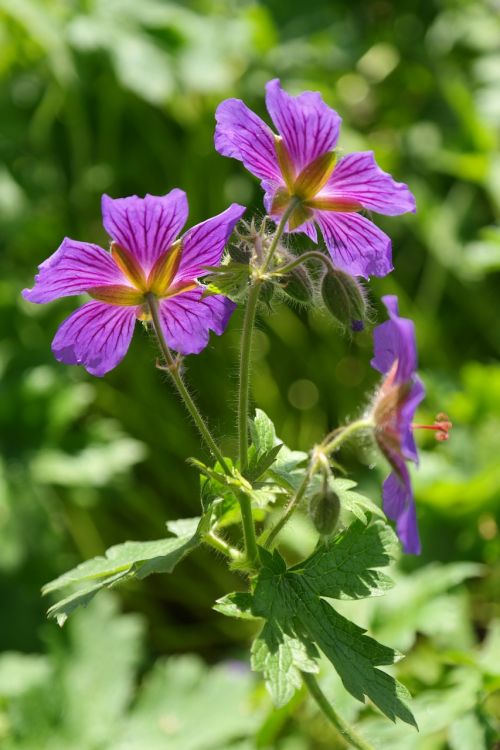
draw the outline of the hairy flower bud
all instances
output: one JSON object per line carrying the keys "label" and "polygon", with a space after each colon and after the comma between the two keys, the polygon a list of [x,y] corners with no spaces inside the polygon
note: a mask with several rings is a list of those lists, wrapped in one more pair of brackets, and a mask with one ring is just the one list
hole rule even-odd
{"label": "hairy flower bud", "polygon": [[338,495],[326,485],[324,488],[312,496],[309,503],[309,514],[317,531],[322,535],[328,535],[332,534],[337,525],[340,513],[340,501]]}
{"label": "hairy flower bud", "polygon": [[285,275],[280,278],[280,285],[282,290],[286,296],[293,300],[302,304],[307,304],[313,301],[313,285],[308,272],[303,266],[297,266]]}
{"label": "hairy flower bud", "polygon": [[322,281],[321,292],[324,304],[333,317],[353,331],[363,330],[367,314],[367,304],[363,288],[356,278],[338,269],[334,271],[328,271],[324,276]]}

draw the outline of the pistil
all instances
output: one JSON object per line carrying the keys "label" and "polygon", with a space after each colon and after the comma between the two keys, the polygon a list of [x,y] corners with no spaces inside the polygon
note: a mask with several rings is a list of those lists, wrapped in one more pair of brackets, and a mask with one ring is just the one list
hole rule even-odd
{"label": "pistil", "polygon": [[452,423],[445,413],[439,413],[436,417],[432,425],[419,424],[413,423],[411,426],[413,430],[418,429],[423,429],[435,431],[435,439],[442,442],[449,440],[449,433],[452,428]]}

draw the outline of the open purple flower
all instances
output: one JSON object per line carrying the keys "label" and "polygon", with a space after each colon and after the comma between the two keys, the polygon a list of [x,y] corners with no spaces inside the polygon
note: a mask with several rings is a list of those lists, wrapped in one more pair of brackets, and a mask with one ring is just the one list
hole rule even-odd
{"label": "open purple flower", "polygon": [[411,320],[399,317],[397,296],[386,296],[382,298],[389,314],[389,320],[374,328],[374,357],[371,362],[373,368],[386,375],[375,397],[372,409],[372,415],[375,425],[375,436],[379,447],[391,465],[393,471],[384,482],[383,489],[384,509],[388,517],[396,521],[397,532],[407,553],[420,554],[420,544],[411,482],[406,462],[411,461],[418,463],[418,455],[413,433],[413,418],[417,407],[425,395],[423,383],[416,374],[417,360],[414,325]]}
{"label": "open purple flower", "polygon": [[294,198],[297,204],[288,221],[287,232],[303,232],[316,243],[318,225],[334,262],[339,268],[353,275],[367,276],[384,276],[392,270],[391,239],[358,211],[364,209],[391,216],[415,211],[415,199],[405,184],[395,182],[391,176],[379,168],[371,151],[350,154],[337,161],[334,149],[337,143],[341,121],[339,115],[325,104],[318,92],[305,92],[294,98],[281,89],[279,80],[275,79],[266,84],[266,105],[278,135],[239,99],[228,99],[219,104],[216,114],[215,148],[223,155],[239,159],[251,173],[258,177],[265,192],[264,202],[267,212],[275,219],[279,219]]}
{"label": "open purple flower", "polygon": [[112,239],[110,253],[96,245],[66,238],[56,252],[40,265],[33,289],[24,289],[23,296],[32,302],[44,303],[63,297],[88,293],[92,298],[62,323],[52,343],[52,349],[56,359],[67,364],[81,364],[93,375],[102,376],[121,361],[129,347],[136,319],[144,320],[150,318],[146,295],[153,294],[158,300],[163,333],[169,346],[181,354],[199,353],[208,343],[210,329],[221,335],[236,305],[220,294],[203,298],[203,288],[196,280],[205,273],[204,266],[218,264],[228,238],[246,208],[234,203],[224,212],[191,228],[181,239],[175,240],[187,220],[188,206],[186,194],[177,188],[166,195],[112,199],[105,194],[102,199],[103,225]]}

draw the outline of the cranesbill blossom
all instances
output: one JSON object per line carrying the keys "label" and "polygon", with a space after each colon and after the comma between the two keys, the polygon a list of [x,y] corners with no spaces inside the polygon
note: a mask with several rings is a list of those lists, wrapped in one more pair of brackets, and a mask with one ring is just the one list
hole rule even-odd
{"label": "cranesbill blossom", "polygon": [[52,350],[57,360],[65,363],[82,365],[93,375],[101,376],[116,366],[126,354],[131,340],[136,319],[147,320],[150,316],[147,300],[150,293],[157,298],[163,334],[169,347],[182,354],[198,353],[208,344],[209,330],[222,334],[235,307],[231,301],[220,295],[203,297],[203,286],[196,280],[205,273],[204,266],[218,264],[228,238],[246,208],[234,203],[224,212],[191,228],[181,239],[175,240],[187,220],[188,206],[186,194],[177,188],[164,196],[131,197],[116,199],[103,195],[102,202],[103,225],[112,239],[110,253],[96,245],[66,238],[56,252],[40,265],[33,289],[24,289],[23,296],[32,302],[44,303],[63,297],[87,293],[92,298],[62,323],[52,343]]}
{"label": "cranesbill blossom", "polygon": [[415,211],[415,199],[405,184],[396,182],[376,164],[372,151],[349,154],[337,160],[335,151],[341,122],[340,116],[325,104],[319,93],[308,91],[294,97],[282,90],[279,80],[275,79],[266,84],[266,105],[278,135],[239,99],[229,99],[222,102],[216,112],[215,148],[223,155],[240,160],[249,171],[260,179],[265,193],[264,203],[268,214],[278,220],[294,198],[296,206],[287,223],[287,232],[303,232],[316,243],[318,225],[334,262],[339,268],[353,275],[367,276],[384,276],[392,270],[392,252],[390,238],[358,211],[364,209],[391,216]]}
{"label": "cranesbill blossom", "polygon": [[406,462],[411,461],[418,463],[418,455],[413,433],[412,423],[415,411],[425,394],[424,386],[416,374],[417,360],[414,325],[411,320],[399,317],[397,296],[386,296],[382,298],[389,314],[389,320],[374,328],[374,357],[371,362],[374,368],[386,376],[374,400],[371,414],[375,424],[375,437],[380,448],[391,465],[393,470],[383,484],[384,509],[388,517],[396,521],[397,532],[407,553],[420,554],[420,544],[411,482]]}

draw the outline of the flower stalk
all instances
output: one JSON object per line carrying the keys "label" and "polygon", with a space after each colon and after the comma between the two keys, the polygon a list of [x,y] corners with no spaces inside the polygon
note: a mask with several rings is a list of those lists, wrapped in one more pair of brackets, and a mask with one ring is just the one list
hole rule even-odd
{"label": "flower stalk", "polygon": [[159,316],[158,300],[154,294],[148,292],[147,297],[148,308],[151,314],[152,322],[155,334],[162,354],[167,365],[165,369],[173,380],[179,394],[201,435],[213,455],[220,464],[223,470],[227,475],[231,475],[231,472],[220,449],[217,445],[208,427],[183,380],[179,367],[179,361],[174,358],[164,337]]}
{"label": "flower stalk", "polygon": [[372,746],[357,734],[350,726],[334,709],[322,691],[314,675],[310,673],[302,672],[302,678],[309,692],[316,702],[318,706],[327,719],[337,730],[346,744],[358,750],[375,750]]}

